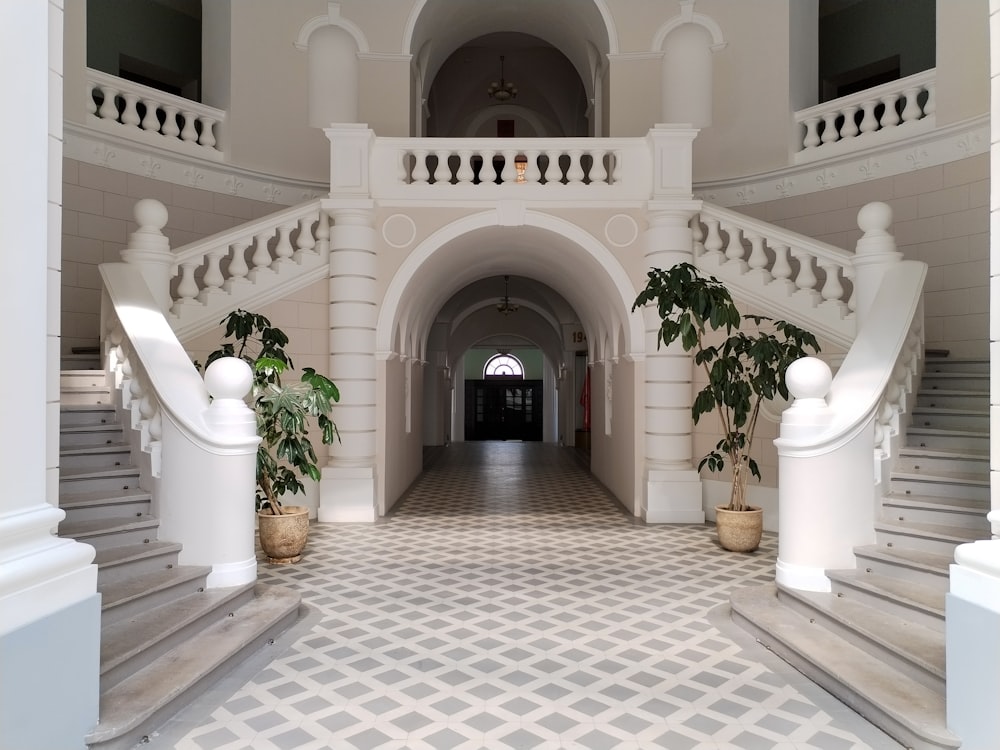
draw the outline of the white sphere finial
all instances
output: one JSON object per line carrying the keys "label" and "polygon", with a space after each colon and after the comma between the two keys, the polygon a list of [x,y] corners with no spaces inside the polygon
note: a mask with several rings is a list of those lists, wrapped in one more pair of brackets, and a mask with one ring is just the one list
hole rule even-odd
{"label": "white sphere finial", "polygon": [[866,236],[875,235],[886,235],[892,222],[892,208],[884,202],[871,202],[862,207],[858,213],[857,222],[859,227]]}
{"label": "white sphere finial", "polygon": [[146,198],[136,202],[133,211],[134,217],[141,230],[152,230],[159,232],[166,225],[168,218],[168,212],[164,204],[156,199]]}
{"label": "white sphere finial", "polygon": [[206,370],[204,378],[206,389],[214,399],[233,399],[242,400],[249,391],[253,382],[253,375],[250,365],[242,359],[235,357],[222,357],[212,362]]}
{"label": "white sphere finial", "polygon": [[796,399],[824,399],[829,392],[832,381],[832,373],[828,365],[822,360],[815,357],[803,357],[790,364],[786,371],[785,378],[790,394]]}

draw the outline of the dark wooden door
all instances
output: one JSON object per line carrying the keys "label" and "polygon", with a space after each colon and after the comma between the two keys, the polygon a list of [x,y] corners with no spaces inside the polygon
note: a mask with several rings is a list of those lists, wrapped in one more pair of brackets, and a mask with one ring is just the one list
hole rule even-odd
{"label": "dark wooden door", "polygon": [[498,378],[487,380],[466,381],[465,440],[508,440],[541,441],[543,433],[542,407],[543,391],[541,380],[518,380]]}

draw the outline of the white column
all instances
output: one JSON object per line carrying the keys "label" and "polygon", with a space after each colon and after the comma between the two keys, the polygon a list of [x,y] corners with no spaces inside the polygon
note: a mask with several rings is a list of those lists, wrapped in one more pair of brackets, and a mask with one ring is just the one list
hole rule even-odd
{"label": "white column", "polygon": [[[666,347],[657,348],[657,336],[660,320],[654,307],[648,307],[643,311],[645,326],[645,421],[644,444],[645,478],[645,521],[660,523],[704,523],[701,477],[692,465],[692,405],[693,401],[692,358],[678,341]],[[680,262],[693,260],[692,236],[688,223],[696,208],[693,204],[665,206],[650,203],[645,241],[645,266],[666,269]]]}
{"label": "white column", "polygon": [[340,402],[334,407],[332,416],[339,428],[341,443],[331,446],[331,459],[322,472],[318,517],[321,522],[347,522],[374,521],[377,517],[375,475],[376,435],[376,377],[375,336],[377,317],[376,260],[373,207],[370,201],[338,201],[331,208],[329,297],[330,301],[330,376],[340,390]]}
{"label": "white column", "polygon": [[0,629],[0,747],[80,747],[97,720],[100,604],[93,547],[53,535],[65,513],[57,507],[58,481],[61,188],[62,159],[62,5],[31,0],[7,0],[0,9],[0,66],[11,74],[5,90],[9,102],[15,103],[0,120],[0,172],[6,184],[0,204],[0,246],[11,260],[0,281],[0,315],[13,334],[19,366],[4,367],[0,374],[5,429],[0,433],[0,463],[5,485],[0,497]]}

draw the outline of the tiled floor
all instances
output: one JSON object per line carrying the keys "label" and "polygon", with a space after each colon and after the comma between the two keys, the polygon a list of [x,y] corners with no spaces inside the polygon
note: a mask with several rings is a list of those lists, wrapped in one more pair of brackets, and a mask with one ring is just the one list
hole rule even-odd
{"label": "tiled floor", "polygon": [[363,749],[591,748],[897,750],[900,746],[754,642],[728,620],[727,595],[733,588],[772,580],[777,539],[768,534],[760,551],[744,556],[720,550],[708,526],[646,526],[633,520],[591,480],[571,451],[538,443],[453,444],[434,462],[386,521],[371,525],[314,525],[305,558],[293,567],[261,566],[261,581],[299,588],[312,613],[265,654],[243,667],[149,739],[147,746],[184,750]]}

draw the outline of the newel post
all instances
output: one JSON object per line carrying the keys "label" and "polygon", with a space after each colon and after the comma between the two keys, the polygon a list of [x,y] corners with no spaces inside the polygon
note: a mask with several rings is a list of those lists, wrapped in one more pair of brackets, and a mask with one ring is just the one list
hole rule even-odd
{"label": "newel post", "polygon": [[164,204],[154,199],[141,199],[135,205],[133,211],[134,217],[139,229],[130,235],[128,245],[121,253],[122,260],[140,269],[141,274],[162,312],[168,312],[172,303],[170,297],[170,281],[174,274],[174,257],[170,249],[169,240],[161,231],[168,221],[168,213]]}
{"label": "newel post", "polygon": [[883,202],[871,202],[860,209],[857,219],[858,226],[864,233],[857,243],[853,264],[855,269],[854,288],[855,308],[858,331],[865,324],[868,312],[881,284],[882,278],[888,269],[900,262],[903,256],[896,248],[896,241],[889,231],[892,221],[892,208]]}
{"label": "newel post", "polygon": [[[858,466],[870,465],[873,451],[872,422],[871,417],[837,445],[824,446],[822,451],[815,450],[816,440],[830,428],[836,416],[826,400],[833,380],[829,366],[818,358],[806,357],[792,363],[786,373],[786,382],[795,402],[782,414],[779,436],[775,441],[779,458],[778,475],[779,509],[779,546],[776,574],[777,583],[791,589],[830,592],[831,584],[825,570],[855,567],[854,546],[871,542],[874,515],[870,473],[856,470]],[[807,451],[799,445],[810,445]]]}

